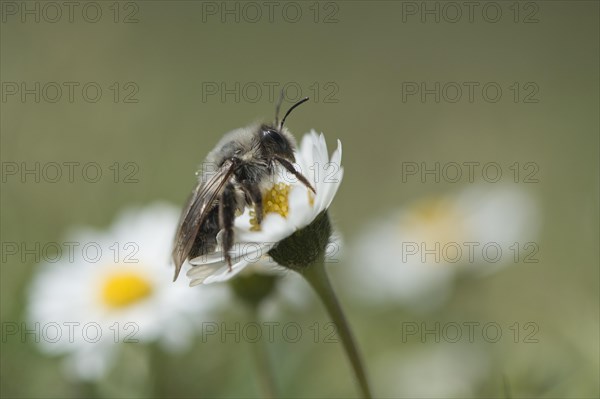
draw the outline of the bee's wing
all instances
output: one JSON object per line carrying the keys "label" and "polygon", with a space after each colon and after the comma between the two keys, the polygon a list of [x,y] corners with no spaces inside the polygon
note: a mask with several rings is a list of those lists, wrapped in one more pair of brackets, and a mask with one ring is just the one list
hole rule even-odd
{"label": "bee's wing", "polygon": [[172,256],[176,267],[175,272],[174,281],[176,280],[180,272],[182,265],[189,255],[199,230],[206,217],[221,193],[225,185],[230,178],[233,172],[233,162],[227,161],[207,182],[203,182],[198,184],[192,193],[185,209],[182,214],[176,236]]}

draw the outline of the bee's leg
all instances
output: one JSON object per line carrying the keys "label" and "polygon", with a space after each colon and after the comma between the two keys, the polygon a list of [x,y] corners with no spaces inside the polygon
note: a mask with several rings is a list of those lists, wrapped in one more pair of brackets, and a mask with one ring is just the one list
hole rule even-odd
{"label": "bee's leg", "polygon": [[229,182],[224,189],[220,197],[219,210],[219,222],[220,226],[223,230],[222,244],[225,261],[227,262],[230,272],[232,269],[232,261],[230,252],[233,246],[234,237],[233,234],[233,228],[237,203],[234,185]]}
{"label": "bee's leg", "polygon": [[256,218],[257,223],[260,225],[262,221],[263,215],[263,210],[262,195],[258,186],[255,184],[245,182],[241,185],[244,191],[251,204],[254,204],[255,208]]}
{"label": "bee's leg", "polygon": [[275,160],[280,163],[283,167],[291,173],[302,183],[314,193],[316,194],[315,190],[305,176],[303,175],[295,169],[292,163],[285,159],[280,157],[275,157]]}

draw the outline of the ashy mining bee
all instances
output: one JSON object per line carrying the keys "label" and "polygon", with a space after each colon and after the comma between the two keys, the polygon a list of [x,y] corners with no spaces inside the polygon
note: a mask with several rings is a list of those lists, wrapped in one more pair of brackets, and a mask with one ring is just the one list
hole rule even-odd
{"label": "ashy mining bee", "polygon": [[283,97],[282,95],[276,107],[275,123],[256,125],[234,130],[226,134],[206,158],[204,165],[210,165],[217,168],[204,168],[199,175],[199,182],[193,191],[186,207],[182,213],[179,226],[177,230],[172,257],[176,268],[174,279],[176,281],[184,261],[216,251],[218,233],[222,231],[222,248],[225,260],[231,271],[232,260],[230,252],[234,242],[233,227],[236,213],[243,212],[246,206],[254,206],[257,222],[260,226],[263,214],[262,198],[264,192],[270,188],[279,164],[315,193],[315,190],[304,176],[294,168],[295,157],[294,152],[296,146],[294,137],[284,126],[285,120],[294,109],[309,99],[305,98],[292,105],[279,123],[278,121],[279,110]]}

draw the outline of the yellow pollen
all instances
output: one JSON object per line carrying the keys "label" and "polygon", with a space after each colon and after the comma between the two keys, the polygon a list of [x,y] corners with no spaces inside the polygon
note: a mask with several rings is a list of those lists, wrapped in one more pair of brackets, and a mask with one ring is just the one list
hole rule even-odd
{"label": "yellow pollen", "polygon": [[[277,183],[263,195],[263,218],[269,213],[277,213],[286,218],[288,214],[289,206],[288,202],[289,200],[290,185],[283,183]],[[250,221],[252,231],[260,231],[260,226],[257,221],[255,209],[250,211],[251,218]]]}
{"label": "yellow pollen", "polygon": [[102,300],[104,304],[112,308],[122,308],[133,304],[149,296],[153,290],[150,281],[140,274],[129,272],[121,272],[109,276],[105,281],[102,287]]}

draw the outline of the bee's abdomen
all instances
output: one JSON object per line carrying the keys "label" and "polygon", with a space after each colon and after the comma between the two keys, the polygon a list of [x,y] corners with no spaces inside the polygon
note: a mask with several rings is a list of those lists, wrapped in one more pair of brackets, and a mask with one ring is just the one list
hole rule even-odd
{"label": "bee's abdomen", "polygon": [[217,235],[220,229],[219,225],[218,206],[214,206],[207,215],[199,230],[189,255],[189,259],[192,259],[196,257],[210,253],[215,251],[217,244]]}

